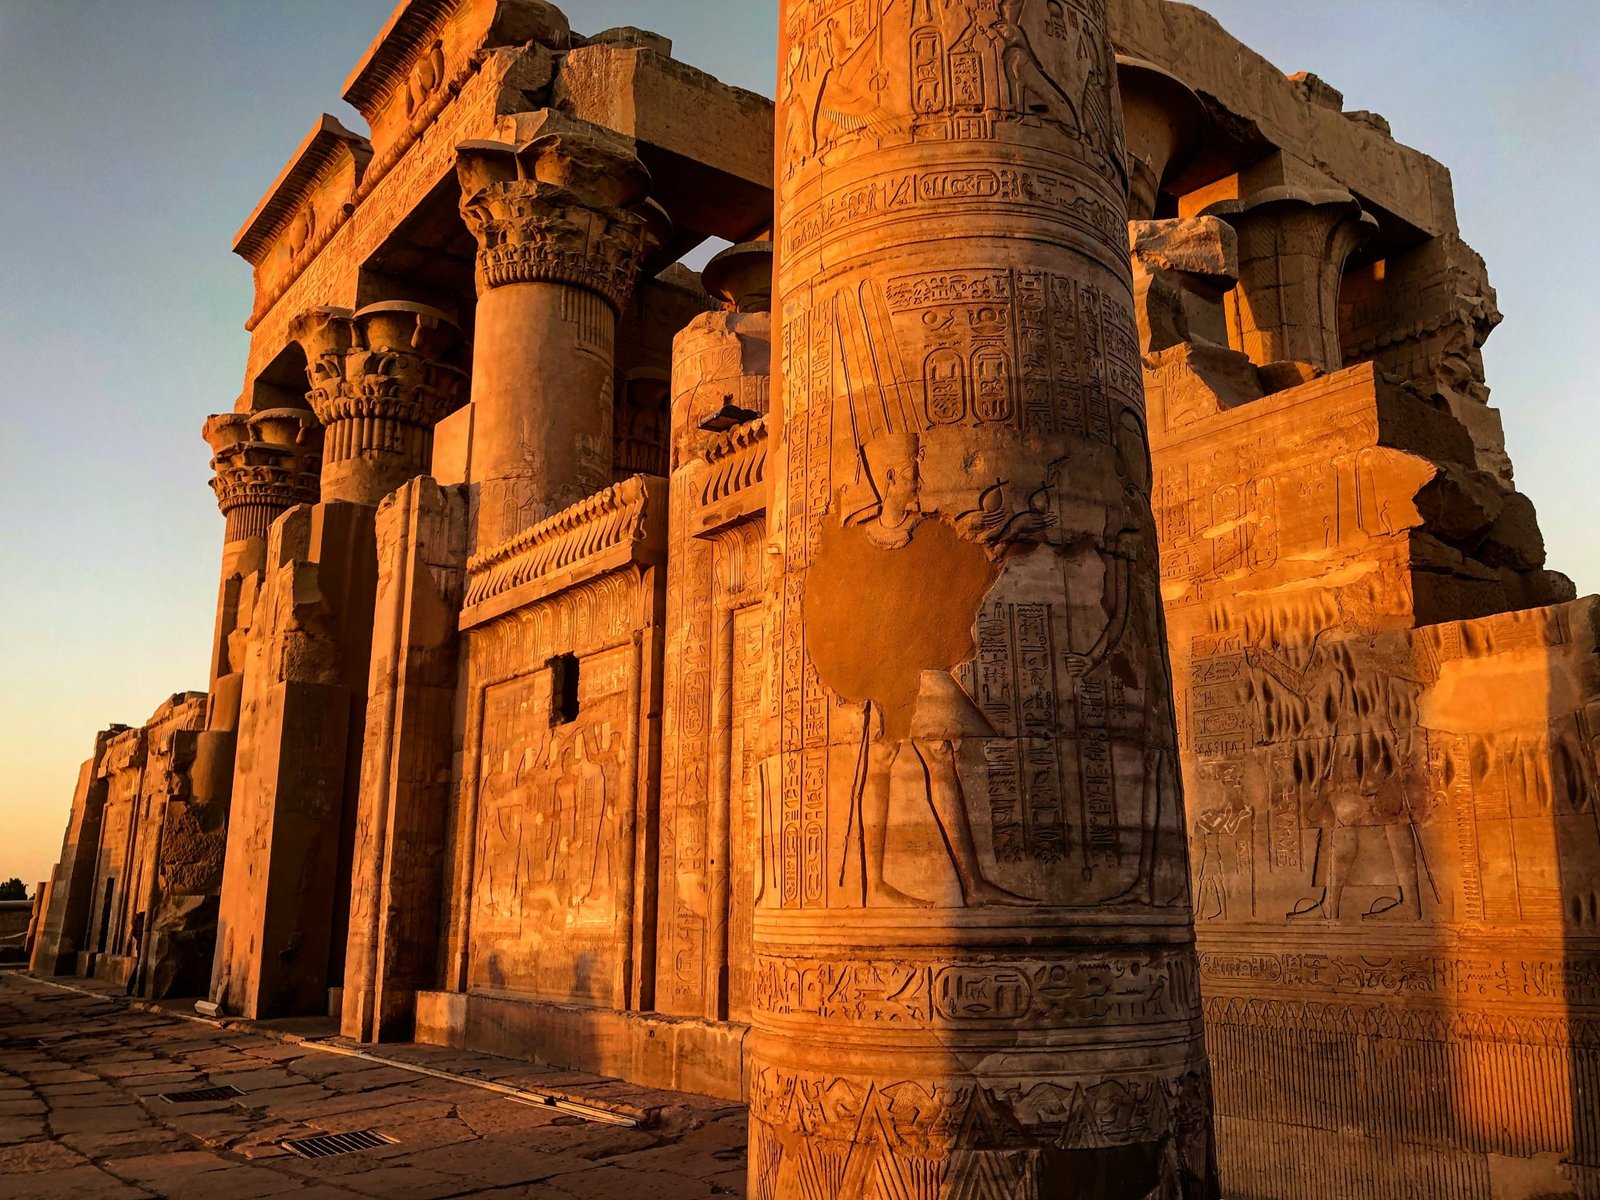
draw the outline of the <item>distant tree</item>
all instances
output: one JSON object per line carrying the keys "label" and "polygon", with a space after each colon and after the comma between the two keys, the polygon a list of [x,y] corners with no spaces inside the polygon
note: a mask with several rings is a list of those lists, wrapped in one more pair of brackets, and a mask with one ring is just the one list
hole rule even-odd
{"label": "distant tree", "polygon": [[27,900],[26,886],[21,879],[13,877],[0,884],[0,901],[17,900]]}

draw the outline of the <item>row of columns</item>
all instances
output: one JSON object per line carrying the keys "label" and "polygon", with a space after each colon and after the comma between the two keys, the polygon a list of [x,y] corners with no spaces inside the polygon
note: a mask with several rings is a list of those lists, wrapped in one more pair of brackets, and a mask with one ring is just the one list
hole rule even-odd
{"label": "row of columns", "polygon": [[[462,217],[478,241],[475,345],[466,370],[462,331],[445,311],[407,301],[309,309],[291,323],[290,335],[306,354],[307,408],[221,414],[207,420],[218,502],[227,520],[213,683],[214,729],[226,743],[225,793],[232,784],[234,821],[255,831],[230,843],[211,1000],[223,1010],[256,1017],[306,1005],[354,964],[357,994],[345,996],[346,1030],[359,1037],[406,1036],[415,989],[431,984],[426,952],[383,956],[362,942],[380,929],[425,929],[443,881],[415,875],[418,858],[387,846],[385,830],[424,831],[438,798],[423,782],[450,775],[450,704],[425,698],[453,693],[455,655],[448,645],[411,646],[438,622],[412,618],[417,581],[439,583],[464,570],[466,553],[491,548],[540,519],[612,483],[615,345],[619,312],[636,288],[643,261],[666,233],[666,215],[648,199],[649,177],[628,141],[552,112],[512,118],[504,141],[473,141],[457,148]],[[473,408],[465,544],[444,551],[412,535],[459,503],[444,492],[411,484],[431,471],[434,428],[470,400]],[[283,768],[305,728],[345,745],[342,775],[330,742],[320,782]],[[309,503],[314,512],[284,538],[281,563],[268,562],[267,533],[279,515]],[[293,640],[295,663],[251,651],[247,660],[272,676],[245,684],[246,648],[275,637]],[[285,928],[281,913],[333,904],[331,943],[321,921]],[[380,545],[403,581],[400,590],[370,562]],[[280,970],[274,941],[287,938],[299,960]],[[322,847],[295,865],[276,862],[301,843]],[[315,831],[304,829],[304,813],[334,805]],[[403,745],[403,770],[365,761],[394,758]],[[307,619],[319,630],[308,644],[299,629]],[[323,616],[286,616],[285,603]],[[355,829],[358,804],[371,834]]]}
{"label": "row of columns", "polygon": [[227,521],[226,543],[264,536],[274,517],[296,504],[335,499],[374,506],[406,481],[430,469],[433,426],[471,399],[474,405],[473,460],[475,546],[488,547],[611,483],[615,337],[619,312],[635,289],[643,260],[661,241],[669,222],[648,195],[649,175],[625,139],[595,126],[548,113],[524,114],[511,142],[473,141],[458,148],[462,216],[478,241],[476,334],[470,375],[453,362],[463,333],[447,313],[423,304],[391,300],[355,310],[321,305],[295,319],[290,334],[306,353],[309,413],[295,408],[221,414],[207,420],[203,434],[213,449],[214,490]]}

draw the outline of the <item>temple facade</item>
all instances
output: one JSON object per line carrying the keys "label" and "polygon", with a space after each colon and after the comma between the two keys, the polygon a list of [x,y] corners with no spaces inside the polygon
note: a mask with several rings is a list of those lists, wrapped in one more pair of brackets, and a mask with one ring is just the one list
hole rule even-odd
{"label": "temple facade", "polygon": [[1501,318],[1484,266],[1457,229],[1449,172],[1312,74],[1285,76],[1196,8],[1167,0],[782,0],[775,101],[717,82],[635,27],[580,34],[545,0],[404,0],[344,85],[367,134],[321,116],[234,240],[256,280],[242,394],[203,426],[224,526],[208,691],[174,694],[144,725],[97,734],[31,941],[34,972],[91,976],[236,1019],[331,1013],[350,1039],[453,1044],[749,1103],[751,1196],[1531,1200],[1600,1197],[1600,603],[1548,568],[1533,507],[1517,489],[1479,351]]}

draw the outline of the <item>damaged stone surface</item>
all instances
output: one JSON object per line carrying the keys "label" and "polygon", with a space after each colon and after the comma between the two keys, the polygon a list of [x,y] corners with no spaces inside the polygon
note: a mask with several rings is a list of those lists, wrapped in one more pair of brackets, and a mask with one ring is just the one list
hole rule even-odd
{"label": "damaged stone surface", "polygon": [[[785,0],[778,106],[680,63],[668,38],[628,26],[585,35],[546,0],[408,0],[345,83],[370,137],[322,117],[236,238],[256,280],[243,392],[204,427],[224,530],[208,692],[178,694],[143,725],[97,736],[31,936],[31,968],[248,1018],[336,1015],[349,1038],[456,1056],[491,1051],[752,1105],[751,1194],[812,1199],[1053,1194],[1384,1200],[1582,1200],[1599,1194],[1600,707],[1595,604],[1547,565],[1533,505],[1517,490],[1480,352],[1501,317],[1484,263],[1461,238],[1447,171],[1309,71],[1286,76],[1193,6],[1162,0]],[[26,1132],[20,1159],[130,1196],[164,1188],[65,1138]],[[660,1146],[660,1176],[576,1175],[551,1194],[678,1194],[682,1161]],[[123,1133],[198,1164],[197,1195],[214,1169],[139,1116]],[[426,1171],[470,1178],[484,1147],[465,1137]],[[338,1181],[356,1191],[443,1181],[377,1169]],[[679,260],[713,237],[734,243],[695,274]],[[285,1081],[282,1098],[360,1105]],[[15,1021],[36,1011],[6,983]]]}

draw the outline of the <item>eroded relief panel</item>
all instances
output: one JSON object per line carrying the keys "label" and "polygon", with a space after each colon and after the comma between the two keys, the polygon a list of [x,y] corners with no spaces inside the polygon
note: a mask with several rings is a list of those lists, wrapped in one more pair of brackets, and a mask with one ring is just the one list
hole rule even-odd
{"label": "eroded relief panel", "polygon": [[[659,962],[658,1006],[665,1012],[748,1020],[751,922],[759,876],[756,834],[764,775],[762,691],[767,635],[762,592],[765,524],[755,517],[705,536],[678,539],[669,612],[667,695],[664,712],[660,917],[663,949]],[[688,487],[674,492],[690,507]]]}
{"label": "eroded relief panel", "polygon": [[[1200,422],[1156,449],[1157,500],[1208,1043],[1216,1079],[1223,1190],[1277,1197],[1352,1196],[1501,1197],[1507,1160],[1548,1195],[1589,1196],[1600,1182],[1600,1126],[1588,1087],[1600,1065],[1600,751],[1593,601],[1427,625],[1429,606],[1472,610],[1472,593],[1437,591],[1447,573],[1420,569],[1441,557],[1453,467],[1418,455],[1464,455],[1460,428],[1422,435],[1431,419],[1347,372]],[[1327,1178],[1306,1181],[1308,1159],[1333,1163]]]}
{"label": "eroded relief panel", "polygon": [[634,780],[640,678],[638,653],[631,635],[636,582],[624,576],[606,576],[470,633],[470,664],[477,681],[469,785],[472,790],[472,858],[468,928],[468,987],[523,993],[547,1000],[626,1007],[631,960],[636,786]]}

